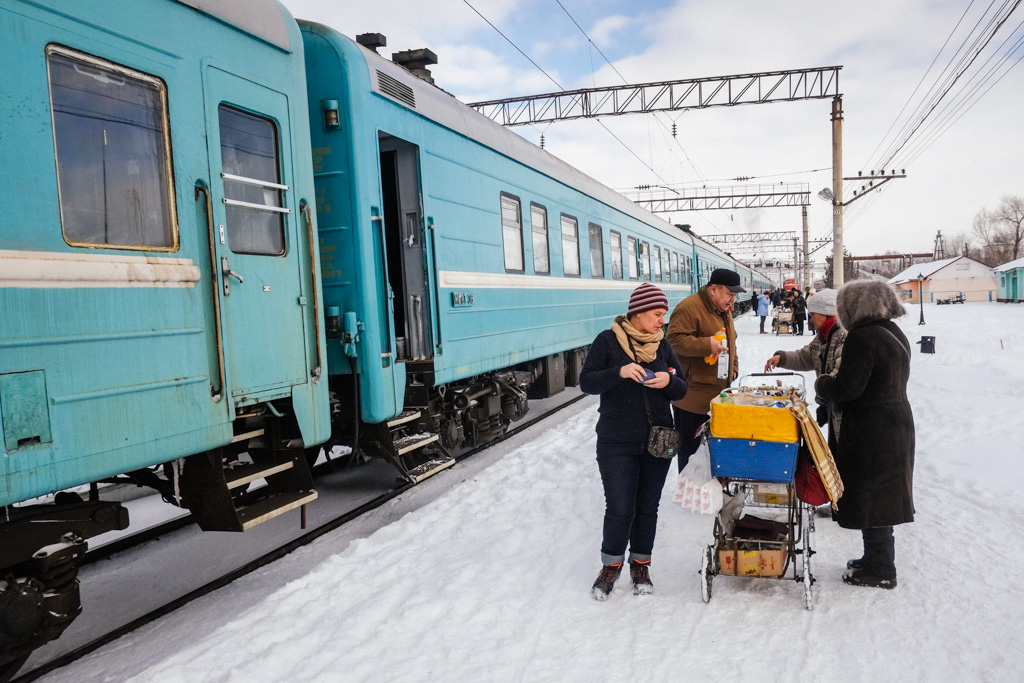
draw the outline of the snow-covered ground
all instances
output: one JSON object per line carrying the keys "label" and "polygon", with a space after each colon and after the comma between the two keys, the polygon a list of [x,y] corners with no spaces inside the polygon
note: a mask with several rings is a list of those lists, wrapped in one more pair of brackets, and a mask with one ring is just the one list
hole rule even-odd
{"label": "snow-covered ground", "polygon": [[[819,518],[814,539],[814,611],[804,610],[802,586],[792,581],[718,576],[710,604],[701,602],[698,573],[703,548],[711,541],[711,518],[690,514],[671,504],[671,486],[665,485],[652,571],[654,595],[634,597],[623,579],[608,602],[595,602],[589,589],[598,571],[603,496],[594,456],[595,397],[536,427],[492,464],[433,501],[363,538],[349,542],[332,535],[169,616],[47,677],[46,681],[220,682],[373,681],[840,681],[1021,681],[1024,537],[1022,414],[1024,410],[1024,305],[972,304],[924,307],[927,324],[919,328],[917,306],[899,322],[913,343],[923,334],[937,337],[934,356],[914,351],[910,388],[917,428],[916,523],[896,528],[899,587],[893,591],[851,587],[840,582],[846,560],[860,554],[860,535]],[[742,372],[759,372],[775,348],[796,349],[811,338],[758,335],[756,319],[748,314],[737,321]],[[264,573],[290,571],[290,583],[268,593]],[[441,477],[465,477],[457,467]]]}

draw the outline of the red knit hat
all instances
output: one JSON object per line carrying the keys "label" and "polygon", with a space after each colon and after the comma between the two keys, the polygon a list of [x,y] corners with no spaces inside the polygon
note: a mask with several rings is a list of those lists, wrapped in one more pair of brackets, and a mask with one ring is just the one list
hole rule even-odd
{"label": "red knit hat", "polygon": [[635,289],[630,297],[627,318],[643,312],[655,309],[664,309],[667,311],[669,307],[667,297],[662,290],[652,284],[644,283]]}

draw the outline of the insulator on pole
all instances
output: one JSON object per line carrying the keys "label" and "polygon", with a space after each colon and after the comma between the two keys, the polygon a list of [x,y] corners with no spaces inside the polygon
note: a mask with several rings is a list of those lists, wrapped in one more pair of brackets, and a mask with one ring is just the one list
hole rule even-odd
{"label": "insulator on pole", "polygon": [[674,139],[677,135],[677,124],[673,122],[671,132]]}
{"label": "insulator on pole", "polygon": [[540,137],[540,147],[543,149],[545,146],[545,137],[543,133],[542,133]]}

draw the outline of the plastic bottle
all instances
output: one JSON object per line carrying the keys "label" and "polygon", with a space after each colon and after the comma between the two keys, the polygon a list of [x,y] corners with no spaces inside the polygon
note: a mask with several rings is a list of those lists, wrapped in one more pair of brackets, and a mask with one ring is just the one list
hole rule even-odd
{"label": "plastic bottle", "polygon": [[717,367],[717,379],[729,379],[729,355],[727,350],[723,350],[718,356]]}
{"label": "plastic bottle", "polygon": [[[714,335],[714,338],[718,340],[724,344],[727,337],[726,332],[723,327],[719,332]],[[719,354],[713,354],[705,357],[706,363],[710,365],[714,365],[718,362],[718,358]]]}
{"label": "plastic bottle", "polygon": [[720,394],[720,403],[730,405],[734,404],[734,401],[732,397],[723,390]]}

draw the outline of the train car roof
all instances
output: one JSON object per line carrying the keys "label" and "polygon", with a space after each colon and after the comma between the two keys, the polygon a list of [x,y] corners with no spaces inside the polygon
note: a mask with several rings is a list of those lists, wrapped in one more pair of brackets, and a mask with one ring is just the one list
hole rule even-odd
{"label": "train car roof", "polygon": [[689,242],[689,235],[675,228],[667,221],[641,208],[618,193],[579,170],[472,109],[448,93],[416,76],[407,70],[327,26],[300,20],[301,26],[325,35],[332,34],[340,36],[360,50],[368,66],[372,91],[416,112],[422,116],[582,192],[677,239]]}
{"label": "train car roof", "polygon": [[276,0],[175,0],[178,2],[211,16],[287,51],[292,51],[288,31],[288,23],[293,19]]}

